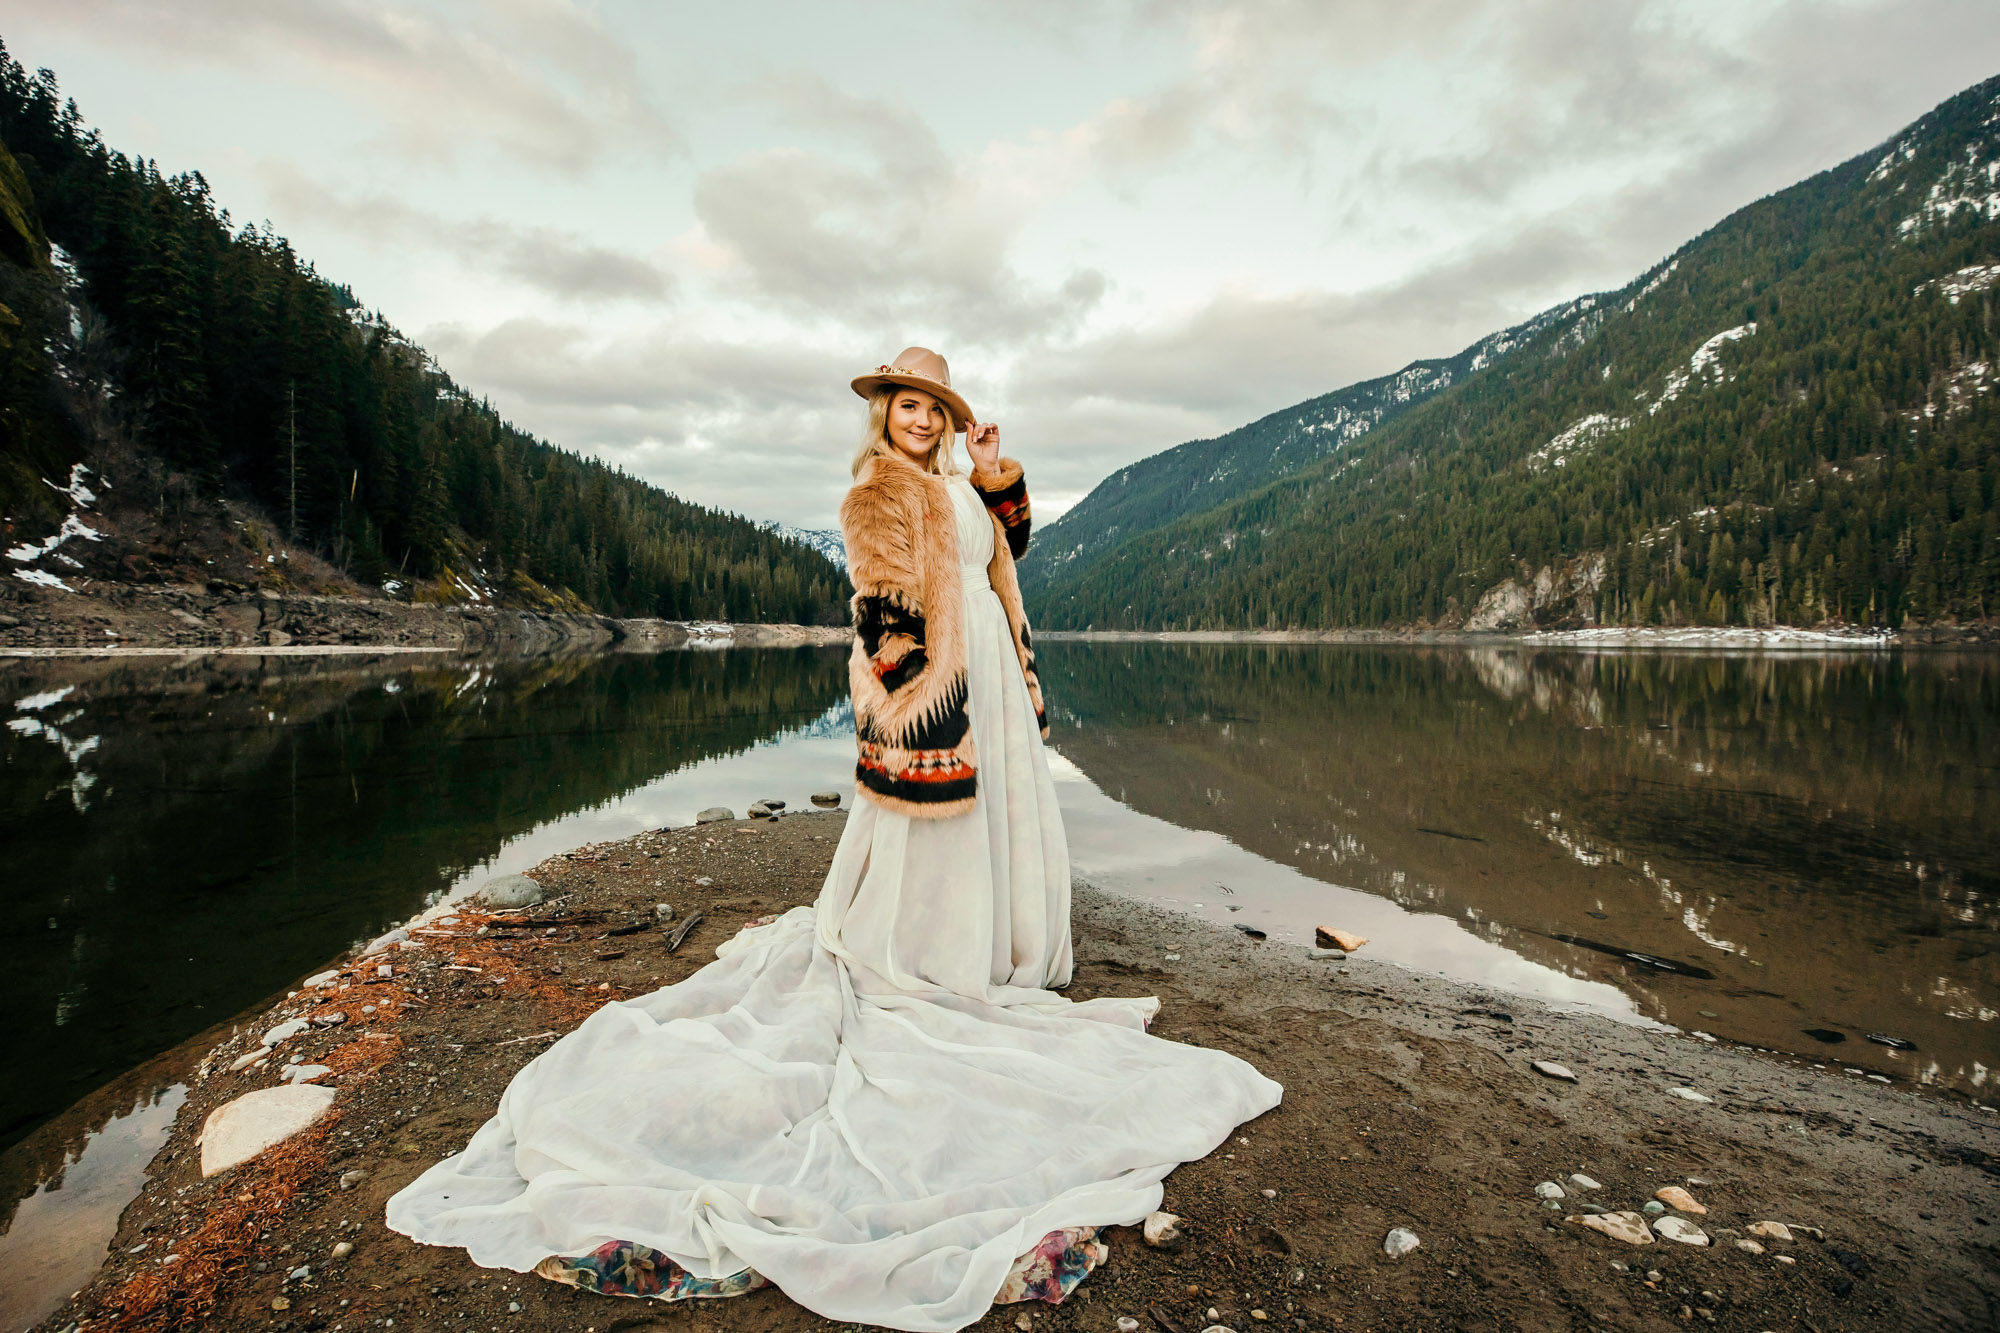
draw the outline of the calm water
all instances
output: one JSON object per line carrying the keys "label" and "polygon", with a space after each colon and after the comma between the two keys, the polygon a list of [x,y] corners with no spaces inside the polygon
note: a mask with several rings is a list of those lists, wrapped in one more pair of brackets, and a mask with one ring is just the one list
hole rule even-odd
{"label": "calm water", "polygon": [[[1077,870],[1095,883],[1301,942],[1322,922],[1370,936],[1369,955],[1639,1022],[1668,1023],[1991,1099],[2000,1048],[2000,659],[1983,656],[1701,656],[1414,648],[1048,643],[1042,651],[1059,788]],[[0,660],[0,838],[12,887],[0,912],[8,953],[0,1067],[38,1073],[0,1083],[0,1178],[9,1211],[101,1141],[124,1143],[155,1122],[175,1071],[128,1071],[276,991],[449,889],[583,842],[689,821],[700,807],[848,787],[852,740],[842,650],[731,650],[513,663],[370,657]],[[1871,1032],[1915,1043],[1908,1052],[1869,1042]]]}

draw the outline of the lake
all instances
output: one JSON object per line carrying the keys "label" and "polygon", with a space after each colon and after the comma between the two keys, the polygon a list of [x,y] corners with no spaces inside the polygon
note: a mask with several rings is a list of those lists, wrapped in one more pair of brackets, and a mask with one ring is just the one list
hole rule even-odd
{"label": "lake", "polygon": [[[1077,874],[1093,883],[1269,934],[1265,948],[1308,943],[1321,923],[1369,936],[1368,956],[1638,1023],[1663,1023],[1990,1102],[2000,1048],[2000,657],[1971,654],[1696,655],[1497,648],[1050,642],[1040,646],[1056,773]],[[104,1173],[115,1141],[129,1160],[169,1118],[180,1068],[161,1054],[245,1010],[445,893],[582,843],[690,821],[699,808],[838,790],[851,802],[852,734],[843,649],[726,650],[473,662],[439,655],[0,659],[0,828],[14,885],[0,913],[10,956],[0,1057],[15,1072],[0,1090],[0,1188],[38,1208],[70,1162]]]}

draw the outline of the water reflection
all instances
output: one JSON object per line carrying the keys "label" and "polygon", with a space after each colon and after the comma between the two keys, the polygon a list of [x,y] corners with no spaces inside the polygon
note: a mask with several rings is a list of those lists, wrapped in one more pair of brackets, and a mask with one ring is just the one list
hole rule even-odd
{"label": "water reflection", "polygon": [[[1822,1052],[1828,1061],[1990,1093],[2000,1006],[2000,859],[1992,835],[2000,825],[2000,664],[1986,656],[1720,657],[1487,650],[1050,643],[1045,652],[1056,744],[1090,782],[1130,809],[1183,828],[1208,830],[1311,881],[1348,886],[1460,923],[1462,930],[1556,974],[1617,987],[1643,1016],[1775,1048]],[[1286,924],[1301,932],[1336,901],[1290,909]],[[1870,1043],[1873,1032],[1916,1043],[1913,1052]],[[1437,971],[1466,966],[1440,954]]]}
{"label": "water reflection", "polygon": [[602,807],[670,772],[743,751],[825,714],[845,697],[844,653],[807,649],[475,663],[353,658],[19,659],[1,663],[0,835],[12,884],[0,918],[12,965],[0,979],[9,1021],[0,1030],[0,1068],[35,1067],[40,1077],[0,1082],[0,1143],[10,1142],[87,1091],[191,1034],[236,1014],[354,941],[400,918],[550,821]]}

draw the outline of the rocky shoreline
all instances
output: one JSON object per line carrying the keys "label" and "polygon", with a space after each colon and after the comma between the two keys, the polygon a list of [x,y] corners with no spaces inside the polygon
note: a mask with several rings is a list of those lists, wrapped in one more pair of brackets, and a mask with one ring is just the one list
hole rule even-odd
{"label": "rocky shoreline", "polygon": [[[1326,950],[1322,956],[1079,886],[1075,911],[1078,969],[1070,997],[1153,993],[1164,1001],[1157,1035],[1231,1049],[1286,1085],[1284,1104],[1167,1181],[1166,1207],[1186,1220],[1183,1249],[1149,1249],[1135,1229],[1111,1229],[1111,1260],[1060,1306],[1035,1306],[1024,1328],[1102,1330],[1123,1316],[1155,1329],[1523,1327],[1976,1328],[2000,1323],[2000,1125],[1989,1110],[1794,1058],[1553,1010]],[[359,1329],[367,1327],[833,1329],[776,1291],[673,1307],[586,1294],[524,1275],[474,1268],[460,1251],[420,1248],[382,1227],[384,1201],[428,1164],[464,1145],[518,1068],[599,1005],[683,979],[744,923],[812,901],[846,815],[786,811],[774,818],[722,820],[574,849],[530,870],[546,900],[515,910],[447,903],[330,966],[203,1049],[174,1123],[95,1278],[39,1328]],[[246,1096],[326,1104],[269,1151],[205,1176],[226,1134],[196,1142],[211,1113]],[[1650,1223],[1648,1203],[1666,1224],[1642,1245],[1588,1228]],[[1014,1329],[1028,1307],[996,1307],[977,1327]],[[1383,1248],[1398,1227],[1420,1243],[1398,1258]],[[1654,1200],[1675,1185],[1705,1214]],[[1537,1071],[1536,1060],[1562,1066],[1575,1080]],[[1676,1226],[1707,1244],[1662,1239]]]}
{"label": "rocky shoreline", "polygon": [[612,617],[588,613],[467,603],[414,603],[388,599],[221,586],[107,583],[82,592],[33,588],[17,589],[0,609],[0,649],[68,653],[123,648],[190,650],[260,647],[344,647],[432,649],[464,654],[495,652],[529,656],[598,651],[658,651],[694,646],[789,646],[846,642],[851,632],[846,626],[750,625]]}

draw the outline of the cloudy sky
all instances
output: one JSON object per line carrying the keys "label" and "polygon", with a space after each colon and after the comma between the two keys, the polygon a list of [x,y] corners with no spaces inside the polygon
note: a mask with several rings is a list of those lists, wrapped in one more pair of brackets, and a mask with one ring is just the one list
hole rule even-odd
{"label": "cloudy sky", "polygon": [[1990,0],[1245,0],[1010,0],[988,4],[531,0],[0,0],[0,35],[24,65],[51,67],[112,146],[205,174],[237,221],[268,219],[328,276],[347,284],[519,425],[704,503],[809,526],[831,527],[861,422],[846,381],[912,342],[942,350],[975,408],[1028,468],[1039,514],[1064,508],[1125,462],[1470,341],[1572,294],[1619,285],[1736,207],[1867,149],[1960,88],[2000,71],[2000,21]]}

